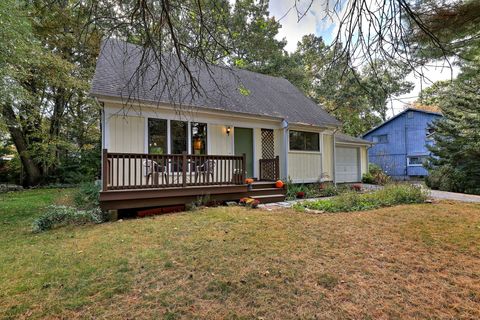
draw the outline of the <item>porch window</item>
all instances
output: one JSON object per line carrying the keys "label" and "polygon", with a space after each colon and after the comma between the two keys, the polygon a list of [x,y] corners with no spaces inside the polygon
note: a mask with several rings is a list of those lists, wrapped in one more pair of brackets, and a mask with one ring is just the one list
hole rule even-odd
{"label": "porch window", "polygon": [[148,118],[148,152],[155,154],[166,154],[168,149],[167,148],[167,120],[161,119],[156,119]]}
{"label": "porch window", "polygon": [[307,151],[320,151],[319,137],[318,133],[299,131],[290,130],[289,138],[290,142],[290,150]]}
{"label": "porch window", "polygon": [[187,150],[187,136],[188,136],[187,132],[188,124],[184,121],[180,121],[172,120],[170,125],[171,127],[171,154],[180,154]]}
{"label": "porch window", "polygon": [[207,124],[205,123],[191,122],[191,144],[192,148],[191,153],[196,155],[203,154],[201,155],[207,154]]}

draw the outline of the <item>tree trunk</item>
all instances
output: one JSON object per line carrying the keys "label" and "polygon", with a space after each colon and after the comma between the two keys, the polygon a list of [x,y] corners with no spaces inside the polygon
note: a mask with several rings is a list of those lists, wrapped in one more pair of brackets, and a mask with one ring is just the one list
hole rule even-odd
{"label": "tree trunk", "polygon": [[26,174],[23,183],[26,187],[35,185],[39,184],[42,178],[42,174],[40,168],[33,160],[30,156],[28,152],[28,148],[27,141],[21,128],[17,120],[16,116],[12,107],[8,105],[3,105],[2,110],[2,115],[6,121],[7,127],[14,143],[21,160],[23,166]]}

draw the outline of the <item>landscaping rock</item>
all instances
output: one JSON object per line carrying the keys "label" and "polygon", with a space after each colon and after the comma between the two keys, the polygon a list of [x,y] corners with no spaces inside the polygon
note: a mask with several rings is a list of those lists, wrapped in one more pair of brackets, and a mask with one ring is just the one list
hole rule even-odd
{"label": "landscaping rock", "polygon": [[321,214],[326,212],[322,210],[317,210],[306,208],[305,207],[305,212],[310,213],[317,214]]}
{"label": "landscaping rock", "polygon": [[14,191],[22,191],[23,189],[23,187],[19,185],[11,184],[0,184],[0,193],[4,193]]}

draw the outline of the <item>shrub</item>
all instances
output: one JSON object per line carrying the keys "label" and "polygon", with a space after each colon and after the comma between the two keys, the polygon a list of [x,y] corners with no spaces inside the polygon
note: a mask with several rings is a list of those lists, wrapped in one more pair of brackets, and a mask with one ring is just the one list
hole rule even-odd
{"label": "shrub", "polygon": [[320,196],[327,197],[334,196],[339,194],[339,188],[337,187],[332,183],[325,183],[321,184],[320,192]]}
{"label": "shrub", "polygon": [[369,169],[368,173],[363,174],[362,178],[362,182],[370,184],[374,184],[383,185],[387,184],[390,180],[389,176],[384,172],[380,166],[371,163],[370,165],[369,163]]}
{"label": "shrub", "polygon": [[80,208],[85,209],[91,209],[99,207],[99,196],[101,188],[99,184],[92,182],[85,182],[87,183],[82,183],[79,187],[78,191],[74,194],[74,201],[76,205]]}
{"label": "shrub", "polygon": [[77,210],[76,208],[67,206],[59,206],[53,205],[47,208],[46,214],[44,214],[33,222],[33,232],[41,232],[50,230],[56,227],[68,225],[77,225],[89,223],[101,223],[106,221],[107,219],[103,212],[98,208],[87,210]]}
{"label": "shrub", "polygon": [[401,204],[422,203],[427,199],[427,193],[420,187],[407,184],[399,184],[397,185],[389,185],[384,188],[368,194],[362,194],[352,191],[347,191],[342,193],[338,196],[331,199],[308,202],[297,204],[294,207],[299,210],[304,210],[305,208],[329,212],[342,212],[367,210]]}

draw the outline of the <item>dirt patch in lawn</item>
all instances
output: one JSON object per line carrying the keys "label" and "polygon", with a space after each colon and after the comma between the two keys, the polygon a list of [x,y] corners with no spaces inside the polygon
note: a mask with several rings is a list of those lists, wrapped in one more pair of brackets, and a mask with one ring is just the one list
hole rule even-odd
{"label": "dirt patch in lawn", "polygon": [[[0,280],[0,315],[15,317],[120,318],[151,318],[266,319],[329,318],[333,319],[426,318],[480,318],[480,206],[472,204],[440,203],[396,207],[364,212],[314,215],[287,210],[271,212],[238,208],[219,208],[71,229],[61,229],[41,235],[22,235],[21,244],[16,244],[15,263],[11,260],[2,268],[8,276],[16,277],[13,285]],[[12,269],[20,262],[23,268]]]}

